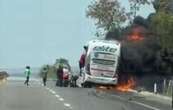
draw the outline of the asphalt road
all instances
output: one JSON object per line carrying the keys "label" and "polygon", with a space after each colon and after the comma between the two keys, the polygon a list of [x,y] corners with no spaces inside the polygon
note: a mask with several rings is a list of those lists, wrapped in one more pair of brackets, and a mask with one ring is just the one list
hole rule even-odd
{"label": "asphalt road", "polygon": [[32,81],[29,87],[26,87],[23,83],[23,81],[9,81],[0,86],[0,110],[172,110],[169,105],[162,103],[150,100],[145,97],[139,96],[135,94],[131,93],[123,93],[119,92],[109,93],[91,88],[93,89],[81,88],[72,88],[66,87],[68,88],[55,87],[53,82],[48,82],[48,86],[47,87],[43,87],[40,83],[39,81]]}

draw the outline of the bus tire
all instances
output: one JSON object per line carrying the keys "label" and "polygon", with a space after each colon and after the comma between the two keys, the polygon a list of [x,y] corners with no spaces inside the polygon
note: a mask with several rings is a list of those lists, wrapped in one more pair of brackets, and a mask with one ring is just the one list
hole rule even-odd
{"label": "bus tire", "polygon": [[92,88],[92,83],[88,82],[84,82],[82,85],[82,87],[87,88]]}

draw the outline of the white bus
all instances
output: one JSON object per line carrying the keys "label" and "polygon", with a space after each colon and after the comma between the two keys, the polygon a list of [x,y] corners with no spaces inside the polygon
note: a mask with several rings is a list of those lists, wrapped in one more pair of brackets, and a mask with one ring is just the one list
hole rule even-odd
{"label": "white bus", "polygon": [[86,57],[85,68],[84,67],[83,78],[83,84],[97,84],[112,85],[116,85],[118,81],[118,78],[117,69],[120,56],[120,50],[121,46],[120,42],[116,41],[98,40],[93,40],[89,42],[87,46],[88,46]]}

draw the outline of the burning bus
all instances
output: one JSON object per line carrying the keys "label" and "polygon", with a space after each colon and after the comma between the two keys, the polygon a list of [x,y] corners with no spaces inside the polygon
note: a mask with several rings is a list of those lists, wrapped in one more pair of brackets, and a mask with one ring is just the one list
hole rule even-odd
{"label": "burning bus", "polygon": [[116,41],[100,40],[91,40],[93,41],[89,41],[88,45],[87,54],[86,52],[85,66],[82,77],[83,77],[83,85],[99,84],[108,85],[116,85],[118,81],[118,76],[117,72],[120,55],[120,50],[121,46],[120,42]]}

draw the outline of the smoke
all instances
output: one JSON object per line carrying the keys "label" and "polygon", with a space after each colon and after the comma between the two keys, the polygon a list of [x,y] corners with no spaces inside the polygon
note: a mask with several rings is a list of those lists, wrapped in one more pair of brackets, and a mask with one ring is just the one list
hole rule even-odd
{"label": "smoke", "polygon": [[136,16],[133,22],[133,24],[135,24],[141,26],[145,28],[148,28],[148,24],[147,20],[146,20],[142,17],[141,16],[137,16],[137,18]]}
{"label": "smoke", "polygon": [[116,30],[107,34],[106,39],[115,39],[120,41],[122,45],[121,54],[120,70],[119,73],[139,75],[150,74],[154,74],[158,73],[157,67],[158,68],[159,57],[157,57],[159,53],[160,48],[158,42],[156,38],[156,36],[151,35],[150,32],[148,22],[149,21],[140,16],[137,16],[134,20],[132,25],[128,26],[125,28],[120,30]]}
{"label": "smoke", "polygon": [[157,59],[156,57],[158,53],[159,49],[159,47],[153,38],[146,38],[142,41],[134,42],[130,42],[128,41],[122,44],[121,67],[122,74],[123,73],[132,73],[136,75],[141,75],[156,72],[156,69],[154,68],[158,68],[156,66]]}

